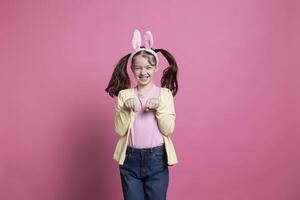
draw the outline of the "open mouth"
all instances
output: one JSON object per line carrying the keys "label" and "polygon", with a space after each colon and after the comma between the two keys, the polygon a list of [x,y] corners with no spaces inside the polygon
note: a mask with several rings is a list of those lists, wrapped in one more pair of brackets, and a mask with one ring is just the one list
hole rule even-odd
{"label": "open mouth", "polygon": [[140,80],[144,81],[148,80],[149,76],[144,76],[146,77],[139,77]]}

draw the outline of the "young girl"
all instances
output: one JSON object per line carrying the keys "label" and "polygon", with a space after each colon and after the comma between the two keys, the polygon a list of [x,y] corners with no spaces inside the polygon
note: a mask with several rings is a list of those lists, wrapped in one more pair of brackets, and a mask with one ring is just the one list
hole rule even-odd
{"label": "young girl", "polygon": [[[115,68],[107,88],[105,89],[112,97],[117,96],[115,122],[115,132],[120,136],[114,152],[113,159],[118,162],[120,171],[123,195],[125,200],[165,200],[166,198],[169,181],[169,171],[168,167],[178,163],[176,153],[170,136],[174,129],[176,116],[173,99],[178,90],[177,75],[178,68],[174,57],[167,51],[163,49],[153,49],[153,38],[151,32],[147,31],[144,37],[144,42],[145,46],[141,46],[141,33],[136,29],[133,35],[132,43],[134,50],[133,52],[124,56],[118,63]],[[154,84],[153,80],[159,66],[157,53],[160,52],[167,59],[169,66],[163,71],[163,75],[161,79],[161,88]],[[131,88],[130,80],[126,69],[128,60],[130,61],[130,66],[137,83],[135,87]]]}

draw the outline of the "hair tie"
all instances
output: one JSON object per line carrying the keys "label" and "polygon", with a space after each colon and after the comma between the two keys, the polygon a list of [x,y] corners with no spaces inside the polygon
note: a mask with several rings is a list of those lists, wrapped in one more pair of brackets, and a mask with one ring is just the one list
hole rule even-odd
{"label": "hair tie", "polygon": [[157,66],[159,61],[158,58],[158,57],[155,51],[151,49],[154,43],[152,34],[150,31],[146,31],[146,33],[144,36],[144,46],[146,47],[141,47],[142,40],[140,32],[138,29],[135,29],[133,35],[132,41],[132,45],[134,50],[131,54],[129,58],[132,63],[132,59],[135,54],[141,51],[146,51],[150,53],[155,56],[156,62]]}

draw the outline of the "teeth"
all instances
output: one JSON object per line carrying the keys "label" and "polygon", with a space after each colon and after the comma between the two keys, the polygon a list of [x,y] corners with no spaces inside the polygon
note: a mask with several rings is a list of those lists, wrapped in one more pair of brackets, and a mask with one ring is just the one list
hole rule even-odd
{"label": "teeth", "polygon": [[145,81],[149,78],[147,77],[140,77],[140,80]]}

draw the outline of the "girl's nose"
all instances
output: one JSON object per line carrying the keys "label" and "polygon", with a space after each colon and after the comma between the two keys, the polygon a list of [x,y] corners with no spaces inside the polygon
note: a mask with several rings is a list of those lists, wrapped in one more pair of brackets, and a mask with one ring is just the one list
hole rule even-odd
{"label": "girl's nose", "polygon": [[144,69],[142,69],[141,74],[144,75],[146,74],[146,70]]}

